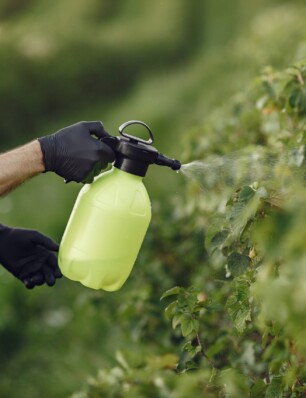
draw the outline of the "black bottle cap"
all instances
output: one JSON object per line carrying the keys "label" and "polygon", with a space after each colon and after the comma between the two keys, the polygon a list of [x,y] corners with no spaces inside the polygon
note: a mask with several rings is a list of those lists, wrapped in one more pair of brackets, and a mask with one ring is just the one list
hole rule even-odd
{"label": "black bottle cap", "polygon": [[[181,163],[177,160],[169,158],[159,153],[151,144],[153,143],[154,139],[152,132],[146,124],[140,121],[133,120],[123,124],[119,127],[119,131],[122,137],[115,137],[111,136],[103,138],[102,141],[110,146],[114,150],[116,157],[114,165],[117,168],[126,172],[139,176],[144,177],[150,164],[156,164],[169,167],[176,171],[181,167]],[[143,126],[147,129],[150,138],[146,140],[125,133],[124,130],[129,126],[135,124],[139,124]]]}

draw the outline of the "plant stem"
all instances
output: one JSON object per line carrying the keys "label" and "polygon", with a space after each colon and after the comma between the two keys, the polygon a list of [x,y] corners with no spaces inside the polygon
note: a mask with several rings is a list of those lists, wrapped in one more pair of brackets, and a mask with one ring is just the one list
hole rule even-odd
{"label": "plant stem", "polygon": [[196,335],[197,342],[200,347],[201,347],[201,351],[200,352],[203,357],[205,357],[205,358],[208,362],[211,367],[215,368],[215,366],[212,360],[208,357],[203,348],[203,346],[200,339],[198,332]]}

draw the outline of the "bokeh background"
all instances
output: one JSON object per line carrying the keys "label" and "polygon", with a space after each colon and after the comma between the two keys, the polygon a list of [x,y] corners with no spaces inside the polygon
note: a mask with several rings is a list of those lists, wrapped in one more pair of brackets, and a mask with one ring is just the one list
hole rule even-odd
{"label": "bokeh background", "polygon": [[[0,148],[2,152],[81,120],[102,120],[107,130],[116,136],[119,124],[132,119],[144,120],[153,130],[156,146],[161,152],[184,161],[196,160],[197,142],[191,147],[194,135],[210,134],[201,128],[215,109],[225,104],[235,94],[241,92],[267,64],[282,69],[306,56],[305,2],[301,0],[176,0],[151,1],[145,0],[0,0]],[[153,204],[153,221],[130,279],[120,291],[115,293],[95,292],[63,278],[53,288],[43,287],[28,291],[4,270],[0,269],[0,398],[68,397],[84,388],[90,375],[95,375],[98,370],[115,365],[116,353],[127,348],[132,352],[150,355],[165,354],[175,342],[168,332],[159,298],[164,290],[176,284],[189,284],[192,269],[204,259],[203,230],[189,226],[188,235],[180,236],[179,230],[187,221],[171,210],[186,191],[186,180],[181,176],[153,165],[145,181]],[[67,185],[56,175],[43,173],[0,200],[0,219],[3,224],[37,229],[59,242],[81,185],[72,183]],[[231,150],[240,149],[240,139],[231,143]]]}

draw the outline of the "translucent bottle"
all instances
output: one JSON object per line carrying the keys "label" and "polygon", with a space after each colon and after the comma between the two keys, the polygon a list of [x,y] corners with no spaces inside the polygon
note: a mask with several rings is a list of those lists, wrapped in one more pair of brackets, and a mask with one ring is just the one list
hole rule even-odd
{"label": "translucent bottle", "polygon": [[[152,146],[153,138],[151,130],[144,123],[137,121],[132,121],[126,123],[118,128],[123,137],[108,137],[102,140],[113,148],[116,156],[116,160],[112,169],[102,174],[91,184],[85,185],[81,190],[75,204],[61,242],[59,254],[59,263],[62,273],[71,280],[79,281],[84,285],[91,288],[112,291],[118,290],[127,279],[133,267],[147,230],[151,217],[151,206],[149,197],[142,180],[145,175],[149,165],[154,163],[168,166],[175,170],[180,169],[180,163],[161,154]],[[126,134],[122,131],[131,124],[142,124],[147,128],[151,138],[147,141]]]}
{"label": "translucent bottle", "polygon": [[96,289],[101,289],[112,291],[119,289],[126,280],[132,269],[147,230],[151,217],[151,209],[150,200],[141,177],[122,171],[114,167],[111,171],[104,173],[91,184],[83,187],[76,202],[63,237],[59,257],[60,266],[64,275],[73,280],[79,281],[84,285]]}

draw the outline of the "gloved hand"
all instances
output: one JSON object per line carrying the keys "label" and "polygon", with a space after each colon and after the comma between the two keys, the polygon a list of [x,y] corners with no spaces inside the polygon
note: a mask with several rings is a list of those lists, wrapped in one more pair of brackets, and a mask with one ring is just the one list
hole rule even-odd
{"label": "gloved hand", "polygon": [[31,289],[35,286],[41,285],[45,283],[49,286],[55,285],[56,278],[60,278],[62,275],[58,266],[57,257],[53,252],[57,252],[60,246],[49,238],[37,231],[18,228],[11,228],[6,226],[0,225],[0,263],[17,278],[23,282],[27,288]]}
{"label": "gloved hand", "polygon": [[39,140],[42,149],[46,171],[52,171],[63,177],[67,181],[84,182],[88,183],[92,182],[95,176],[110,163],[115,160],[115,155],[113,151],[109,146],[92,136],[93,135],[99,138],[104,138],[108,135],[101,122],[97,121],[91,122],[82,122],[66,127],[51,135],[39,138]]}

